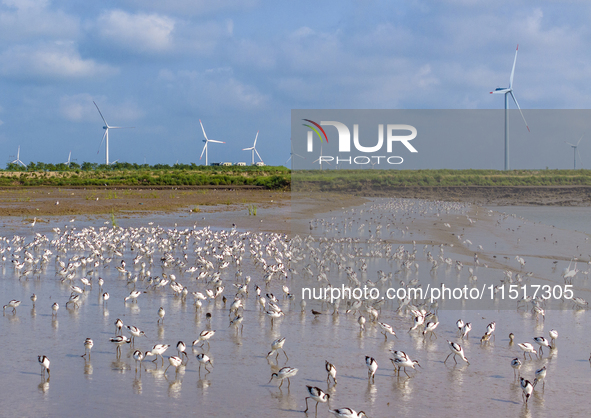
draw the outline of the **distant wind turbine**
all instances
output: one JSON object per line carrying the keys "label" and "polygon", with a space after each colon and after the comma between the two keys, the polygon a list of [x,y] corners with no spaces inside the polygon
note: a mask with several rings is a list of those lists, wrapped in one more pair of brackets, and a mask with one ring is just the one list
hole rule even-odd
{"label": "distant wind turbine", "polygon": [[294,155],[303,159],[304,159],[304,157],[298,154],[294,153],[293,146],[293,141],[291,137],[290,139],[291,147],[290,156],[286,162],[286,164],[291,160],[293,155]]}
{"label": "distant wind turbine", "polygon": [[259,131],[257,131],[254,142],[253,147],[251,147],[243,149],[243,151],[247,150],[245,151],[251,150],[252,152],[252,165],[256,164],[255,163],[255,159],[254,154],[256,153],[262,163],[263,161],[260,155],[256,149],[256,144],[258,137]]}
{"label": "distant wind turbine", "polygon": [[68,166],[69,167],[71,163],[71,150],[69,153],[68,159],[64,164]]}
{"label": "distant wind turbine", "polygon": [[508,103],[509,105],[508,95],[511,95],[512,98],[520,112],[523,119],[528,130],[530,130],[525,119],[517,101],[513,92],[513,88],[512,87],[517,56],[518,48],[518,44],[510,77],[509,83],[509,87],[505,88],[498,88],[493,91],[489,93],[494,94],[505,94],[505,153],[504,170],[510,170],[509,157],[509,144],[508,121]]}
{"label": "distant wind turbine", "polygon": [[324,162],[330,165],[331,164],[327,161],[323,161],[322,156],[323,158],[322,143],[321,145],[320,155],[319,158],[317,160],[313,161],[313,164],[317,162],[319,162],[320,166],[320,170],[322,170],[322,163]]}
{"label": "distant wind turbine", "polygon": [[580,153],[579,153],[577,148],[582,139],[583,136],[581,136],[581,137],[577,143],[575,145],[565,141],[564,142],[569,145],[573,148],[574,156],[573,154],[574,168],[576,171],[576,157],[578,154],[580,163],[582,164]]}
{"label": "distant wind turbine", "polygon": [[26,166],[20,159],[20,146],[18,146],[17,155],[16,159],[11,162],[11,164],[21,164],[21,165],[26,167]]}
{"label": "distant wind turbine", "polygon": [[206,139],[202,141],[205,143],[200,159],[200,161],[203,156],[203,153],[205,153],[206,160],[204,165],[208,166],[208,144],[209,142],[218,143],[226,143],[221,141],[208,139],[205,132],[202,122],[199,120],[205,138]]}
{"label": "distant wind turbine", "polygon": [[102,114],[97,104],[93,101],[105,125],[104,124],[103,128],[105,131],[103,138],[99,146],[99,150],[97,151],[97,155],[100,151],[100,147],[102,146],[103,141],[105,141],[106,147],[106,164],[108,167],[109,163],[109,129],[114,129],[135,128],[133,127],[127,127],[109,126]]}

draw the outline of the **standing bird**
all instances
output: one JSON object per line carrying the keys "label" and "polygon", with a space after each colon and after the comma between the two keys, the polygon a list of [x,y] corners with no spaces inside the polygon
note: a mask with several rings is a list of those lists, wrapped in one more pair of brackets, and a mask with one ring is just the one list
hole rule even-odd
{"label": "standing bird", "polygon": [[522,362],[518,359],[520,358],[514,358],[511,362],[511,366],[514,370],[514,374],[515,378],[520,377],[518,374],[520,369],[522,365]]}
{"label": "standing bird", "polygon": [[114,323],[114,324],[116,328],[116,335],[120,335],[122,331],[123,326],[123,322],[122,320],[118,318]]}
{"label": "standing bird", "polygon": [[552,345],[555,345],[556,340],[558,337],[558,332],[554,329],[553,329],[549,331],[549,337],[550,335]]}
{"label": "standing bird", "polygon": [[3,310],[6,310],[6,308],[12,308],[13,315],[14,314],[16,314],[16,307],[18,307],[19,306],[21,302],[17,300],[11,300],[8,304],[3,306]]}
{"label": "standing bird", "polygon": [[430,337],[434,335],[437,340],[437,337],[434,331],[437,327],[439,324],[439,322],[427,322],[423,331],[423,336],[426,336],[427,333],[429,333]]}
{"label": "standing bird", "polygon": [[378,368],[378,364],[376,360],[372,357],[366,355],[365,360],[366,364],[368,368],[368,379],[375,381],[375,372],[376,372]]}
{"label": "standing bird", "polygon": [[32,296],[30,298],[31,302],[32,300],[33,308],[35,308],[35,303],[37,299],[37,298],[36,294],[32,294]]}
{"label": "standing bird", "polygon": [[211,371],[207,368],[207,364],[211,365],[213,368],[213,365],[210,358],[204,353],[199,353],[196,357],[199,363],[199,374],[200,372],[202,364],[208,373]]}
{"label": "standing bird", "polygon": [[119,335],[120,336],[113,337],[108,340],[116,345],[116,353],[117,357],[120,357],[121,353],[121,345],[131,343],[131,339],[125,336]]}
{"label": "standing bird", "polygon": [[545,379],[547,371],[546,365],[542,367],[542,368],[535,371],[535,378],[533,383],[534,389],[535,387],[539,381],[543,381],[543,390],[545,387]]}
{"label": "standing bird", "polygon": [[59,304],[56,302],[52,304],[52,317],[55,316],[57,316],[57,313],[59,309]]}
{"label": "standing bird", "polygon": [[128,296],[124,298],[124,302],[126,302],[131,299],[133,299],[137,304],[137,299],[141,294],[141,292],[136,290],[134,290],[130,292],[129,296]]}
{"label": "standing bird", "polygon": [[50,361],[44,354],[43,356],[39,355],[38,357],[38,361],[40,364],[42,368],[41,369],[41,374],[42,376],[46,373],[44,372],[47,371],[48,378],[50,375]]}
{"label": "standing bird", "polygon": [[534,353],[536,354],[536,357],[538,357],[538,354],[534,347],[531,343],[526,342],[524,343],[519,343],[518,346],[524,353],[524,361],[526,358],[526,354],[527,352],[530,356],[530,360],[532,360],[531,354]]}
{"label": "standing bird", "polygon": [[91,350],[94,344],[92,339],[90,338],[86,338],[86,339],[84,342],[85,354],[80,357],[85,357],[88,353],[88,358],[90,361],[91,355]]}
{"label": "standing bird", "polygon": [[287,367],[282,367],[277,373],[273,373],[270,380],[268,384],[275,378],[279,379],[281,383],[280,382],[279,388],[281,388],[284,379],[287,379],[288,383],[288,390],[290,386],[290,378],[295,376],[297,374],[298,370],[297,368]]}
{"label": "standing bird", "polygon": [[171,346],[167,344],[157,344],[153,346],[152,350],[145,353],[145,357],[150,356],[154,356],[156,357],[152,362],[158,361],[157,360],[158,355],[159,356],[160,356],[162,360],[162,367],[163,365],[163,359],[162,354]]}
{"label": "standing bird", "polygon": [[281,350],[284,354],[286,356],[286,360],[290,360],[289,359],[283,347],[285,343],[285,337],[282,337],[275,340],[271,343],[271,351],[267,354],[266,358],[276,353],[276,361],[278,358],[279,354],[279,350]]}
{"label": "standing bird", "polygon": [[141,351],[136,349],[133,353],[133,357],[135,361],[136,365],[136,374],[137,372],[137,365],[139,361],[140,363],[140,374],[141,372],[141,363],[145,356],[144,355]]}
{"label": "standing bird", "polygon": [[467,323],[466,323],[462,329],[461,334],[461,338],[464,339],[468,339],[468,335],[472,328],[472,324],[469,322]]}
{"label": "standing bird", "polygon": [[188,361],[188,356],[186,352],[186,345],[183,341],[179,341],[176,347],[180,358],[181,357],[182,359],[183,353],[187,358],[187,363]]}
{"label": "standing bird", "polygon": [[176,373],[178,373],[178,369],[182,364],[182,359],[179,357],[175,356],[171,356],[169,357],[168,358],[169,362],[169,366],[165,369],[164,374],[165,374],[169,367],[173,366],[176,370]]}
{"label": "standing bird", "polygon": [[209,340],[214,335],[216,331],[214,330],[205,330],[200,333],[198,340],[193,341],[192,346],[199,344],[199,342],[203,341],[201,344],[201,348],[206,342],[208,345],[208,350],[210,347],[208,339]]}
{"label": "standing bird", "polygon": [[451,351],[451,352],[446,358],[444,362],[445,364],[449,357],[449,356],[453,354],[453,358],[456,364],[457,364],[456,356],[460,356],[469,366],[470,364],[466,357],[465,357],[463,348],[458,343],[452,342],[448,340],[448,344]]}
{"label": "standing bird", "polygon": [[524,400],[525,403],[527,404],[529,398],[533,392],[534,388],[533,384],[528,380],[527,380],[522,377],[520,379],[520,385],[522,389],[522,396]]}
{"label": "standing bird", "polygon": [[366,330],[365,329],[365,325],[366,321],[365,317],[361,316],[360,315],[358,319],[358,323],[360,326],[360,331]]}
{"label": "standing bird", "polygon": [[110,297],[109,293],[108,292],[104,292],[102,296],[103,301],[103,305],[106,305],[108,300]]}
{"label": "standing bird", "polygon": [[134,345],[134,343],[135,337],[146,336],[144,331],[141,330],[135,326],[126,326],[132,337],[132,345]]}
{"label": "standing bird", "polygon": [[337,384],[336,376],[337,372],[337,371],[334,365],[327,361],[325,361],[325,367],[328,374],[327,377],[327,383],[331,382],[330,381],[331,376],[335,384]]}
{"label": "standing bird", "polygon": [[306,386],[309,394],[311,396],[309,396],[305,398],[306,406],[306,410],[303,412],[305,413],[308,411],[309,407],[307,401],[307,400],[311,398],[317,402],[315,412],[317,416],[317,411],[318,403],[323,402],[321,403],[325,403],[329,401],[330,395],[324,392],[324,391],[317,387],[310,386]]}
{"label": "standing bird", "polygon": [[381,328],[382,329],[382,333],[385,337],[386,341],[387,339],[387,335],[389,334],[395,336],[397,339],[396,335],[395,331],[394,331],[392,326],[388,324],[382,322],[378,322],[378,324]]}
{"label": "standing bird", "polygon": [[163,307],[160,307],[158,311],[158,314],[159,318],[157,322],[158,323],[162,322],[163,324],[163,320],[165,315],[165,311]]}
{"label": "standing bird", "polygon": [[543,354],[543,350],[542,350],[544,346],[549,348],[551,351],[553,348],[550,344],[550,343],[545,337],[541,336],[542,337],[534,337],[533,339],[535,343],[539,345],[539,352],[538,356],[539,358]]}

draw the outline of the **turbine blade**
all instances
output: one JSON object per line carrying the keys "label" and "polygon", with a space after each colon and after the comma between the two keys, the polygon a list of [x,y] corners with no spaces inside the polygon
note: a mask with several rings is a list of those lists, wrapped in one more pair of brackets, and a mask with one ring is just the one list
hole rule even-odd
{"label": "turbine blade", "polygon": [[242,149],[243,151],[246,150],[253,150],[254,148],[255,147],[252,147],[248,148]]}
{"label": "turbine blade", "polygon": [[220,143],[224,143],[226,142],[215,140],[208,140],[208,142]]}
{"label": "turbine blade", "polygon": [[203,126],[201,120],[199,120],[200,124],[201,125],[204,136],[206,139],[207,141],[207,137]]}
{"label": "turbine blade", "polygon": [[113,126],[109,126],[109,129],[121,129],[136,128],[134,127],[125,127]]}
{"label": "turbine blade", "polygon": [[519,110],[522,117],[527,128],[528,132],[530,132],[529,126],[528,126],[524,116],[518,103],[513,93],[513,91],[510,91],[511,96],[513,99],[516,105]]}
{"label": "turbine blade", "polygon": [[109,129],[106,129],[100,144],[99,145],[97,152],[98,155],[100,151],[100,149],[104,141],[107,134],[107,130]]}
{"label": "turbine blade", "polygon": [[564,142],[572,147],[576,147],[576,146],[568,142],[563,140]]}
{"label": "turbine blade", "polygon": [[291,160],[292,156],[290,154],[290,156],[286,162],[285,164],[286,164]]}
{"label": "turbine blade", "polygon": [[306,158],[298,154],[294,153],[292,154],[296,156],[297,156],[303,159],[304,159]]}
{"label": "turbine blade", "polygon": [[206,142],[203,148],[202,153],[200,157],[200,161],[201,160],[205,151],[207,147],[207,142]]}
{"label": "turbine blade", "polygon": [[256,148],[253,147],[254,150],[257,155],[261,161],[262,163],[263,161],[263,159],[262,158],[256,149]]}
{"label": "turbine blade", "polygon": [[582,161],[579,150],[577,148],[577,155],[578,155],[581,166],[582,166]]}
{"label": "turbine blade", "polygon": [[490,94],[504,94],[508,92],[510,90],[507,88],[499,88],[495,90],[490,92]]}
{"label": "turbine blade", "polygon": [[259,131],[257,131],[257,134],[256,134],[254,143],[253,148],[256,147],[256,143],[258,138]]}
{"label": "turbine blade", "polygon": [[582,139],[584,135],[583,134],[577,143],[576,146],[578,146]]}
{"label": "turbine blade", "polygon": [[518,44],[517,46],[514,61],[510,77],[509,89],[513,88],[512,87],[512,86],[514,75],[518,50]]}
{"label": "turbine blade", "polygon": [[108,126],[108,124],[102,114],[97,104],[93,101],[93,102],[95,105],[101,117],[105,124],[105,126],[109,127]]}

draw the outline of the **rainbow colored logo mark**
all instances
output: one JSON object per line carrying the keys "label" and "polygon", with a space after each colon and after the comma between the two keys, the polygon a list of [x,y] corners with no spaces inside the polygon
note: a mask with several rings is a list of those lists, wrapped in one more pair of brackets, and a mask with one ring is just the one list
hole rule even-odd
{"label": "rainbow colored logo mark", "polygon": [[[318,130],[319,129],[322,133],[323,134],[326,141],[328,144],[328,139],[326,133],[322,127],[317,123],[311,120],[306,119],[302,119],[307,122],[315,126],[307,125],[309,124],[304,124],[302,125],[308,127],[311,129],[317,134],[321,141],[322,142],[323,141],[323,137]],[[317,127],[318,129],[314,128]]]}

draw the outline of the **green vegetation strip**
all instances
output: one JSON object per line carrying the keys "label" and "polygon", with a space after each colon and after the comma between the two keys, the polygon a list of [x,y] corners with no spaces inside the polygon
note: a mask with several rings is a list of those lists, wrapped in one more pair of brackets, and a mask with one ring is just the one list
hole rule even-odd
{"label": "green vegetation strip", "polygon": [[510,171],[484,170],[338,170],[312,170],[292,171],[282,166],[245,167],[199,166],[194,164],[158,165],[151,166],[126,163],[117,163],[108,166],[85,162],[81,165],[73,163],[69,166],[62,164],[55,165],[40,163],[31,163],[25,167],[8,164],[6,170],[0,170],[0,187],[45,186],[253,186],[275,189],[290,189],[293,181],[296,190],[371,190],[406,187],[492,186],[500,187],[513,186],[591,186],[591,170],[514,170]]}

